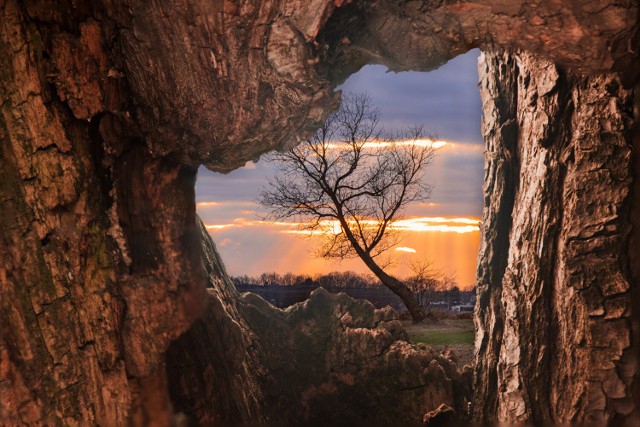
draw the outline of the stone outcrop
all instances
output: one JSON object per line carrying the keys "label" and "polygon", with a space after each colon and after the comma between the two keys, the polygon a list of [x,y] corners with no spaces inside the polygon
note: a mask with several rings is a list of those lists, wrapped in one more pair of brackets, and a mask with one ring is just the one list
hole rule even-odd
{"label": "stone outcrop", "polygon": [[411,344],[395,312],[389,308],[380,310],[365,301],[357,301],[344,294],[331,294],[321,288],[312,293],[310,299],[282,311],[254,294],[246,293],[240,298],[225,272],[206,229],[200,225],[210,284],[206,314],[188,331],[171,345],[167,353],[167,375],[174,409],[185,414],[202,426],[217,422],[283,422],[288,424],[349,425],[419,423],[426,414],[445,404],[456,409],[458,414],[467,415],[471,396],[471,369],[460,367],[451,359],[437,354],[424,345]]}
{"label": "stone outcrop", "polygon": [[[332,88],[366,63],[383,63],[395,70],[428,70],[475,46],[490,51],[483,74],[488,155],[486,210],[480,276],[483,295],[478,308],[479,337],[476,376],[476,415],[480,420],[601,420],[619,424],[637,417],[638,369],[631,356],[637,353],[640,262],[638,152],[638,2],[605,0],[590,1],[374,1],[346,0],[137,2],[118,0],[92,2],[0,0],[0,341],[0,415],[2,424],[170,424],[174,415],[164,366],[166,349],[212,306],[204,291],[208,275],[201,262],[193,192],[197,165],[227,172],[268,150],[290,146],[338,106]],[[259,421],[263,415],[251,402],[260,397],[247,390],[246,404],[236,410]],[[220,306],[208,315],[216,322],[225,317]],[[212,379],[236,386],[236,380],[221,375]],[[230,359],[229,370],[246,369]]]}
{"label": "stone outcrop", "polygon": [[461,423],[457,416],[456,412],[450,407],[444,404],[442,404],[436,409],[426,414],[424,418],[423,417],[423,422],[426,427],[449,427],[455,425],[460,425]]}
{"label": "stone outcrop", "polygon": [[459,413],[466,414],[470,400],[471,382],[471,370],[462,370],[452,360],[436,354],[429,347],[410,344],[396,313],[391,310],[377,310],[366,301],[356,301],[344,294],[333,295],[320,288],[311,294],[310,299],[282,312],[253,294],[246,294],[244,311],[248,322],[258,337],[266,371],[264,405],[270,420],[319,424],[363,425],[420,422],[424,415],[444,403],[457,409]]}

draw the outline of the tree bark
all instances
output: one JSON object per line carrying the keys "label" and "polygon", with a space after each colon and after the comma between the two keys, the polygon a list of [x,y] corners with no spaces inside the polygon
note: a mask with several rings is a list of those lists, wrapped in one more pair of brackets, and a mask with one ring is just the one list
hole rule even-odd
{"label": "tree bark", "polygon": [[[52,425],[82,423],[106,425],[170,425],[174,417],[165,374],[165,351],[201,314],[205,306],[205,279],[195,218],[194,187],[197,167],[203,162],[228,171],[272,147],[292,144],[294,133],[321,121],[336,101],[327,84],[309,67],[306,42],[293,36],[323,22],[313,17],[296,27],[292,11],[279,13],[277,4],[265,2],[260,8],[246,2],[242,13],[222,1],[171,5],[145,3],[132,7],[120,1],[74,3],[65,1],[27,2],[0,0],[0,371],[0,424]],[[325,3],[295,12],[326,15],[334,5]],[[247,111],[246,105],[262,105]]]}
{"label": "tree bark", "polygon": [[482,57],[479,66],[484,115],[487,166],[483,234],[479,269],[474,410],[477,420],[506,422],[567,423],[579,420],[600,425],[636,425],[638,409],[633,397],[638,349],[631,336],[638,323],[638,314],[632,310],[634,281],[627,256],[633,166],[631,162],[633,91],[623,88],[615,74],[576,76],[559,67],[526,53],[489,52]]}
{"label": "tree bark", "polygon": [[[0,191],[2,235],[0,249],[0,424],[70,424],[81,421],[106,425],[151,422],[169,424],[172,416],[162,367],[164,349],[202,313],[203,273],[199,263],[194,263],[192,243],[198,237],[194,221],[194,169],[167,159],[153,158],[143,145],[133,143],[136,136],[127,117],[103,111],[121,109],[128,100],[124,82],[116,76],[108,78],[109,60],[100,46],[102,30],[95,21],[57,23],[77,36],[45,26],[39,28],[33,16],[63,18],[51,9],[11,1],[0,3],[0,67],[2,74],[0,81],[0,172],[2,176]],[[55,83],[45,76],[57,70]],[[90,12],[79,7],[78,18]]]}
{"label": "tree bark", "polygon": [[[381,282],[385,286],[401,298],[411,316],[414,323],[422,321],[426,316],[415,295],[403,282],[388,274],[378,265],[368,252],[364,250],[355,237],[350,227],[340,209],[338,209],[338,219],[344,232],[352,246],[353,250],[369,269]],[[334,202],[338,207],[341,204],[334,198]]]}
{"label": "tree bark", "polygon": [[[204,311],[206,277],[196,236],[193,185],[199,164],[227,172],[271,149],[288,147],[316,127],[336,105],[335,85],[367,63],[384,63],[394,70],[426,71],[473,47],[523,49],[530,57],[488,60],[483,86],[486,118],[496,114],[495,126],[487,124],[487,201],[480,279],[476,414],[481,420],[608,421],[611,426],[640,419],[633,397],[638,395],[638,211],[638,88],[637,24],[638,3],[609,0],[540,2],[499,0],[444,2],[237,1],[131,2],[116,0],[93,2],[0,0],[0,424],[153,424],[168,425],[174,421],[165,373],[165,349]],[[570,134],[559,135],[560,123],[570,124]],[[635,113],[625,106],[635,92]],[[501,98],[512,99],[516,106],[503,107]],[[544,199],[532,197],[546,188]]]}
{"label": "tree bark", "polygon": [[389,289],[400,298],[405,305],[414,323],[418,323],[426,318],[426,314],[420,305],[413,291],[408,288],[403,282],[385,272],[382,268],[378,266],[374,259],[363,253],[360,257],[373,274],[381,281],[381,283]]}

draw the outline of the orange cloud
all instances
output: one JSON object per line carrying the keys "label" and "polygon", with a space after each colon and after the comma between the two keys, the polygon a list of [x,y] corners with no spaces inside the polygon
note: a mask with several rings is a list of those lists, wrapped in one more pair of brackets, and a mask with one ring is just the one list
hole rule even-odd
{"label": "orange cloud", "polygon": [[465,233],[478,232],[481,220],[473,218],[455,218],[433,217],[420,217],[401,220],[394,223],[391,228],[404,231],[423,232],[446,232]]}
{"label": "orange cloud", "polygon": [[[421,139],[415,140],[374,141],[365,142],[362,148],[367,149],[384,148],[394,146],[409,146],[432,147],[436,149],[439,149],[452,143],[443,140]],[[327,144],[327,149],[343,149],[348,146],[344,143],[336,142],[331,142]]]}
{"label": "orange cloud", "polygon": [[233,224],[206,224],[205,227],[208,230],[216,230],[221,229],[228,228],[233,226]]}
{"label": "orange cloud", "polygon": [[409,247],[396,247],[395,250],[396,251],[411,253],[416,253],[418,252],[414,249]]}
{"label": "orange cloud", "polygon": [[250,207],[257,208],[257,204],[253,202],[243,201],[237,201],[231,200],[233,201],[202,201],[196,203],[196,209],[211,208],[220,208],[241,207]]}
{"label": "orange cloud", "polygon": [[229,238],[224,238],[226,239],[222,239],[218,244],[219,247],[224,247],[229,245],[233,243],[233,240]]}
{"label": "orange cloud", "polygon": [[[423,147],[432,147],[436,149],[454,153],[469,152],[483,152],[484,146],[476,144],[468,144],[443,140],[436,140],[425,138],[424,139],[412,140],[379,141],[374,141],[366,142],[362,147],[366,149],[371,149],[389,147],[394,145],[397,146],[409,146],[413,145]],[[326,145],[328,149],[345,149],[345,143],[335,142],[330,142]]]}
{"label": "orange cloud", "polygon": [[[391,229],[410,232],[439,232],[468,233],[479,232],[480,219],[459,217],[455,218],[435,217],[417,217],[400,220],[395,222],[390,226]],[[311,236],[324,234],[328,232],[339,233],[341,229],[338,221],[321,221],[320,227],[312,229],[306,229],[313,223],[299,223],[279,221],[249,220],[245,218],[235,218],[232,223],[220,224],[206,224],[206,228],[212,230],[226,229],[231,227],[238,228],[245,228],[256,227],[273,228],[282,233],[293,234],[307,235]],[[361,224],[373,227],[377,225],[377,222],[373,220],[360,220]]]}
{"label": "orange cloud", "polygon": [[202,208],[215,207],[223,206],[223,203],[221,202],[208,201],[206,202],[200,202],[196,203],[196,207],[198,208]]}

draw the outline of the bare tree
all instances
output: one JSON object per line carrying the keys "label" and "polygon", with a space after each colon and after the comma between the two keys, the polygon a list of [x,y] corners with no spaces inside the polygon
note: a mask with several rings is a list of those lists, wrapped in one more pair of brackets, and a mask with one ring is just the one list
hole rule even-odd
{"label": "bare tree", "polygon": [[411,267],[413,275],[406,279],[407,286],[413,291],[425,317],[434,318],[433,313],[434,303],[445,294],[443,293],[449,290],[456,285],[457,281],[455,272],[444,273],[441,269],[436,268],[429,259],[422,259],[412,263]]}
{"label": "bare tree", "polygon": [[324,238],[318,255],[327,258],[359,257],[379,280],[402,299],[414,321],[422,320],[424,315],[412,291],[400,280],[384,271],[385,264],[380,262],[380,255],[398,243],[398,235],[392,224],[402,216],[405,207],[413,202],[426,200],[430,195],[430,186],[424,183],[424,172],[434,158],[435,150],[427,139],[423,139],[421,129],[413,129],[394,138],[385,137],[379,124],[379,111],[372,107],[371,98],[362,94],[347,94],[343,99],[341,109],[329,117],[313,136],[288,152],[274,154],[271,158],[278,163],[279,172],[274,180],[260,194],[258,202],[270,210],[269,219],[291,219],[299,222],[301,228]]}

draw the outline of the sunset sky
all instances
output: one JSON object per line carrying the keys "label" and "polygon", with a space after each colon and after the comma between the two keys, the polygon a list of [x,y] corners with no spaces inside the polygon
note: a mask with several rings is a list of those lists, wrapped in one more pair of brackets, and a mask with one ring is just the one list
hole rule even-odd
{"label": "sunset sky", "polygon": [[[437,134],[441,146],[425,180],[434,187],[431,200],[410,206],[405,215],[405,220],[397,224],[404,237],[396,249],[389,252],[395,260],[391,271],[402,277],[409,274],[412,260],[427,257],[444,272],[455,272],[461,287],[466,288],[474,284],[479,238],[479,224],[482,211],[483,146],[480,130],[481,105],[477,85],[477,59],[479,52],[474,50],[453,60],[436,70],[426,73],[388,73],[384,66],[367,66],[347,80],[339,89],[354,92],[367,92],[381,111],[381,123],[388,132],[422,124],[427,132]],[[314,255],[314,237],[300,235],[295,224],[266,222],[259,219],[260,207],[255,203],[259,190],[274,173],[273,166],[264,160],[224,175],[200,169],[196,188],[197,210],[215,241],[229,273],[233,275],[246,274],[256,276],[264,272],[307,274],[312,275],[336,270],[369,273],[358,259],[342,261],[316,259]]]}

